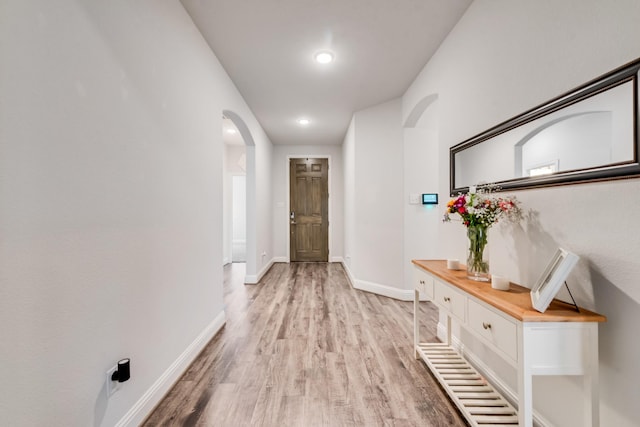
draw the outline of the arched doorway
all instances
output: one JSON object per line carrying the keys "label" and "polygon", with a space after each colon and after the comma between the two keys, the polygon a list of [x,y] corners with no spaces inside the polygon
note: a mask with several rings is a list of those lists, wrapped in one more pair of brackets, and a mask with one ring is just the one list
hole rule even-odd
{"label": "arched doorway", "polygon": [[[225,188],[223,207],[223,237],[225,241],[223,245],[223,264],[232,261],[234,257],[234,243],[237,258],[239,252],[243,252],[243,257],[246,262],[245,283],[252,283],[246,277],[256,277],[257,260],[256,247],[256,197],[255,174],[255,144],[252,136],[247,126],[240,116],[231,110],[223,110],[223,132],[228,132],[223,136],[223,140],[234,141],[228,145],[225,141],[225,179],[223,180]],[[244,210],[244,228],[237,223],[238,215],[236,215],[236,225],[234,230],[233,217],[233,181],[243,181],[235,177],[244,176],[244,190],[245,197]],[[240,233],[246,237],[244,244],[239,243],[241,239],[236,238]],[[237,134],[230,135],[230,130],[234,130]],[[241,205],[240,201],[236,200],[236,204]],[[229,150],[228,146],[235,147]]]}

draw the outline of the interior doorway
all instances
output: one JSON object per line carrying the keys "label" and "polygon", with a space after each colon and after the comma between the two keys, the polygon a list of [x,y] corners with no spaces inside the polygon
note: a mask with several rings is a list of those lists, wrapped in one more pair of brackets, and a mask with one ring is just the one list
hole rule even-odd
{"label": "interior doorway", "polygon": [[232,120],[223,115],[224,168],[223,239],[223,265],[233,262],[247,262],[247,211],[246,147],[242,136]]}
{"label": "interior doorway", "polygon": [[329,254],[329,207],[328,178],[329,163],[327,158],[290,158],[289,163],[289,201],[290,261],[295,262],[328,262]]}
{"label": "interior doorway", "polygon": [[[224,109],[223,113],[223,139],[236,136],[241,140],[239,147],[244,151],[235,159],[228,159],[225,153],[224,159],[226,163],[225,174],[224,217],[224,234],[223,234],[225,249],[223,257],[225,264],[231,262],[232,256],[232,227],[231,222],[232,210],[231,179],[226,172],[228,166],[241,168],[239,175],[246,175],[246,249],[245,284],[254,284],[258,282],[258,261],[257,240],[258,228],[256,186],[256,146],[252,135],[246,123],[236,112]],[[224,122],[233,125],[234,132],[224,132]],[[225,150],[229,149],[229,145],[225,143]]]}

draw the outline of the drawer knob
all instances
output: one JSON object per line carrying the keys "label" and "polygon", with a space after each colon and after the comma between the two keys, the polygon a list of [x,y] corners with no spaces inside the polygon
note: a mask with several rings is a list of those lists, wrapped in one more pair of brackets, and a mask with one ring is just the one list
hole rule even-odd
{"label": "drawer knob", "polygon": [[490,323],[486,323],[484,321],[482,325],[485,330],[491,329],[491,325]]}
{"label": "drawer knob", "polygon": [[424,280],[420,280],[420,284],[424,284],[425,283]]}
{"label": "drawer knob", "polygon": [[446,302],[450,302],[450,297],[444,297],[444,301]]}

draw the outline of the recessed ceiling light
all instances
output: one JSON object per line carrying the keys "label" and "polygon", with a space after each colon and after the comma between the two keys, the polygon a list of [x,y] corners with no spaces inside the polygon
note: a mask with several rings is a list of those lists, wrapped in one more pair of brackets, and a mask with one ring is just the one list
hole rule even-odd
{"label": "recessed ceiling light", "polygon": [[234,129],[230,129],[232,128],[228,129],[227,128],[227,133],[231,134],[235,134],[237,131]]}
{"label": "recessed ceiling light", "polygon": [[301,125],[305,126],[309,124],[310,122],[310,120],[305,118],[301,118],[300,120],[299,118],[297,122]]}
{"label": "recessed ceiling light", "polygon": [[327,64],[333,61],[334,59],[334,55],[332,52],[326,51],[321,51],[317,53],[316,53],[314,57],[315,61],[321,64]]}

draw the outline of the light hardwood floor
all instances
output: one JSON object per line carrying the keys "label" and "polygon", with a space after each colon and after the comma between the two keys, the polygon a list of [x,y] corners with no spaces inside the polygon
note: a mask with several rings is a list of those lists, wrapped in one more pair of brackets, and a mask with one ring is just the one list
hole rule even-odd
{"label": "light hardwood floor", "polygon": [[[225,267],[225,295],[227,324],[207,346],[146,421],[144,426],[465,426],[465,422],[440,388],[423,363],[414,359],[412,345],[412,304],[356,290],[351,287],[340,263],[294,263],[274,265],[258,285],[243,285],[243,264]],[[420,303],[423,338],[434,339],[438,312],[432,304]]]}

